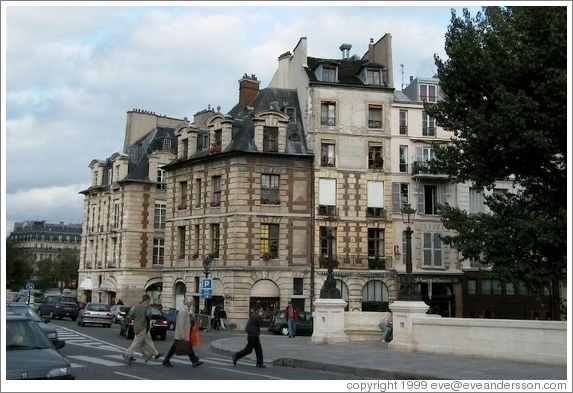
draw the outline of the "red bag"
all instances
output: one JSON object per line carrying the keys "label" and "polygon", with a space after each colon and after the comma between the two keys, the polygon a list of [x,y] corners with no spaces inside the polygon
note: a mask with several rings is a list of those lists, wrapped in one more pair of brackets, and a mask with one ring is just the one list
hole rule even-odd
{"label": "red bag", "polygon": [[192,325],[190,333],[190,341],[193,347],[194,346],[199,346],[201,343],[201,339],[199,333],[199,323],[198,321]]}

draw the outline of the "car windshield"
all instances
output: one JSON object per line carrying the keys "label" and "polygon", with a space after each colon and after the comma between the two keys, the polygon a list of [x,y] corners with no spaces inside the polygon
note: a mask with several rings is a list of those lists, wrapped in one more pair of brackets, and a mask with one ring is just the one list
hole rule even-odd
{"label": "car windshield", "polygon": [[105,304],[88,304],[86,308],[86,310],[93,311],[99,311],[101,312],[110,311],[109,305]]}
{"label": "car windshield", "polygon": [[76,298],[72,297],[63,297],[59,300],[62,302],[67,303],[77,303],[77,302]]}
{"label": "car windshield", "polygon": [[42,320],[39,316],[34,310],[27,306],[13,305],[7,305],[6,312],[7,310],[7,314],[12,313],[10,314],[17,315],[21,315],[32,318],[33,320],[37,322],[41,322]]}
{"label": "car windshield", "polygon": [[44,349],[53,348],[53,346],[46,336],[39,328],[35,322],[29,319],[18,319],[16,320],[8,320],[6,324],[6,351]]}

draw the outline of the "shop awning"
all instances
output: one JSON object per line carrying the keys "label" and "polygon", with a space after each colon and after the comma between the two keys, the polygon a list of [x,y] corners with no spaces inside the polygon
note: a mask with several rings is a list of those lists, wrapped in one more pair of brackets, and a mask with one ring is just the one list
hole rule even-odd
{"label": "shop awning", "polygon": [[102,279],[101,285],[100,283],[99,289],[103,291],[116,292],[117,292],[117,286],[114,279],[108,278],[103,280]]}
{"label": "shop awning", "polygon": [[89,291],[93,290],[93,283],[91,279],[92,278],[85,278],[80,284],[78,288],[80,290]]}
{"label": "shop awning", "polygon": [[280,292],[278,287],[273,281],[269,280],[260,280],[254,284],[251,290],[250,297],[280,297]]}
{"label": "shop awning", "polygon": [[213,282],[213,296],[224,296],[224,289],[222,284],[220,280],[218,279],[214,279]]}

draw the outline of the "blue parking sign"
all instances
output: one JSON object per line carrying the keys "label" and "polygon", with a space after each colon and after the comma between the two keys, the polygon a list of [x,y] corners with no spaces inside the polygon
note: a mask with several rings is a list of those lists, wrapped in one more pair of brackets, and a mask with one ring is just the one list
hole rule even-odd
{"label": "blue parking sign", "polygon": [[212,279],[208,278],[204,278],[202,282],[201,295],[202,298],[208,299],[212,298]]}

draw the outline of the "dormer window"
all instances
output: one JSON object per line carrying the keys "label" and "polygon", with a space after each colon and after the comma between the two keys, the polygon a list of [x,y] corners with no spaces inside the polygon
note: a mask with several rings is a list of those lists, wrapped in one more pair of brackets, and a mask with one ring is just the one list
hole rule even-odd
{"label": "dormer window", "polygon": [[209,135],[207,134],[202,134],[204,135],[199,135],[197,139],[197,150],[205,150],[209,148]]}
{"label": "dormer window", "polygon": [[222,144],[222,130],[220,129],[214,131],[214,145],[221,146]]}
{"label": "dormer window", "polygon": [[378,86],[388,86],[388,80],[387,71],[383,68],[374,68],[371,67],[362,69],[361,78],[362,82],[367,85]]}
{"label": "dormer window", "polygon": [[263,129],[263,151],[268,152],[278,152],[278,127],[269,127],[265,126]]}
{"label": "dormer window", "polygon": [[425,102],[437,102],[437,86],[435,85],[428,85],[420,84],[419,87],[419,93],[420,101]]}
{"label": "dormer window", "polygon": [[286,108],[285,109],[285,113],[289,118],[289,122],[292,123],[296,123],[296,109],[292,107],[288,107]]}
{"label": "dormer window", "polygon": [[336,65],[328,64],[320,64],[317,68],[315,73],[317,78],[323,82],[334,82],[334,83],[338,81],[337,74],[338,69]]}
{"label": "dormer window", "polygon": [[171,149],[171,139],[166,138],[164,139],[163,140],[163,150],[166,151],[170,151]]}

